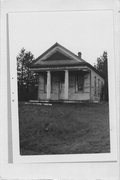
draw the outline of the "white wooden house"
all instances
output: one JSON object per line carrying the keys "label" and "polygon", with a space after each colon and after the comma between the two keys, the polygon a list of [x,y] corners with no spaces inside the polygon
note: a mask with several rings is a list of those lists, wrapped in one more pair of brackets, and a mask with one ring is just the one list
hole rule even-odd
{"label": "white wooden house", "polygon": [[57,43],[56,43],[46,51],[35,60],[31,65],[30,70],[39,73],[38,95],[38,100],[41,101],[74,101],[100,101],[101,91],[102,87],[104,83],[104,80],[100,73],[90,64],[84,60],[82,59],[80,51],[77,56],[76,55],[61,45]]}

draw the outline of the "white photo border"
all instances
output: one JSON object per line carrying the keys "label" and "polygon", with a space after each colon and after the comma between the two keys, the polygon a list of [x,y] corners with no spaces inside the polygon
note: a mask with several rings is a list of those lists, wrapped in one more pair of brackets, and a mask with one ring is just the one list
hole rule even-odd
{"label": "white photo border", "polygon": [[[11,106],[12,130],[13,150],[13,163],[57,163],[55,162],[60,163],[64,162],[68,163],[73,162],[96,162],[103,161],[101,162],[112,161],[117,161],[117,126],[116,107],[116,101],[115,82],[115,64],[114,66],[115,60],[115,53],[113,49],[113,55],[107,59],[109,59],[108,66],[108,75],[109,81],[108,79],[109,85],[109,112],[110,132],[110,153],[102,153],[86,154],[82,154],[62,155],[20,155],[19,131],[19,126],[18,109],[17,82],[17,78],[16,61],[9,59],[10,61],[10,77],[11,97]],[[8,13],[8,19],[7,17],[8,23],[8,43],[10,49],[9,34],[9,15],[12,13]],[[112,11],[114,17],[114,11],[112,10],[105,10],[108,11]],[[9,53],[8,53],[10,56],[10,52],[8,48]],[[114,32],[115,34],[115,30],[114,28]],[[114,39],[114,35],[113,33],[113,37]]]}

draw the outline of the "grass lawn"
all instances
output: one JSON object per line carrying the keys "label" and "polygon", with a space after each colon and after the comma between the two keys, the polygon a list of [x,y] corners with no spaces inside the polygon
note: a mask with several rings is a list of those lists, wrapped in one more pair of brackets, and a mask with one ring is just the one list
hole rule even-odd
{"label": "grass lawn", "polygon": [[20,147],[21,155],[33,155],[56,154],[66,154],[89,153],[105,153],[110,152],[109,124],[109,113],[108,104],[104,103],[100,104],[56,104],[56,103],[51,106],[38,105],[19,103],[19,117],[20,139]]}

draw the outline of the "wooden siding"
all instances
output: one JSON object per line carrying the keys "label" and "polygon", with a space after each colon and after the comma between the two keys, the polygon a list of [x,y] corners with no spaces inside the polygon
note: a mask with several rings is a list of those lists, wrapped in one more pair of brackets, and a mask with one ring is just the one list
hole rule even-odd
{"label": "wooden siding", "polygon": [[[104,85],[104,81],[102,77],[97,74],[97,73],[92,70],[91,71],[91,101],[100,101],[101,92],[102,86],[103,83]],[[96,78],[96,90],[95,89],[95,81],[94,83],[95,80],[95,76]],[[95,90],[96,92],[95,94]]]}
{"label": "wooden siding", "polygon": [[40,73],[39,77],[39,81],[38,92],[38,100],[45,100],[47,96],[47,94],[44,90],[44,78],[46,73]]}

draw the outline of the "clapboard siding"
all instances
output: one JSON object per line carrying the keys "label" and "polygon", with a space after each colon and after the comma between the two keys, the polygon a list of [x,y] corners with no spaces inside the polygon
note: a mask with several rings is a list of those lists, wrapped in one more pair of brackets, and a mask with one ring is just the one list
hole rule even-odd
{"label": "clapboard siding", "polygon": [[47,94],[44,90],[44,79],[46,74],[44,73],[40,73],[39,76],[39,80],[38,93],[38,100],[45,100],[47,96]]}
{"label": "clapboard siding", "polygon": [[[104,83],[104,81],[102,77],[97,74],[97,73],[92,70],[91,71],[91,101],[100,101],[101,92],[102,88],[102,86]],[[96,78],[96,90],[95,88],[95,76]],[[95,92],[96,91],[96,94]]]}

